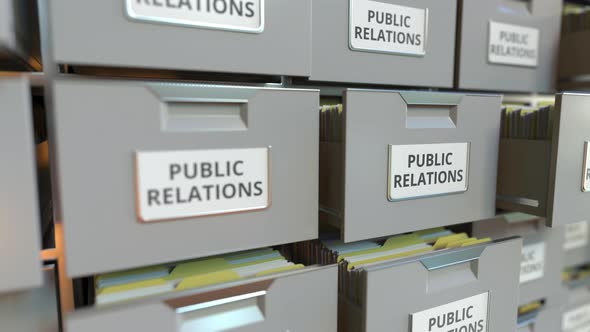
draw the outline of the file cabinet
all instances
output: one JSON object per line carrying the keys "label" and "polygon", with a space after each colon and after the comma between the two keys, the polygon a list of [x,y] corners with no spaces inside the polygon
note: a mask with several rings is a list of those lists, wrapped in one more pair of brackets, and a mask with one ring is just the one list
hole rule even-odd
{"label": "file cabinet", "polygon": [[16,293],[5,294],[0,297],[0,319],[3,331],[28,332],[56,332],[60,331],[58,298],[56,286],[56,270],[54,265],[48,265],[42,270],[43,282],[41,287]]}
{"label": "file cabinet", "polygon": [[587,221],[583,221],[581,222],[572,223],[562,227],[562,232],[563,236],[562,238],[563,244],[562,249],[564,252],[564,267],[572,267],[590,263],[590,255],[589,230]]}
{"label": "file cabinet", "polygon": [[[361,303],[357,304],[340,297],[340,319],[339,326],[341,331],[378,331],[391,330],[403,332],[408,331],[444,331],[456,329],[460,331],[461,326],[477,330],[481,326],[490,332],[511,331],[516,329],[516,315],[518,283],[520,249],[522,243],[520,239],[508,239],[500,242],[458,249],[385,263],[378,263],[366,269],[361,278],[364,287],[361,291]],[[450,319],[456,315],[461,315],[461,318]]]}
{"label": "file cabinet", "polygon": [[54,113],[60,217],[64,225],[68,274],[73,277],[125,269],[317,238],[318,184],[318,91],[286,89],[60,78],[54,83]]}
{"label": "file cabinet", "polygon": [[556,81],[562,2],[550,0],[533,0],[529,1],[511,0],[461,0],[461,10],[458,55],[458,64],[455,87],[464,89],[521,92],[552,92]]}
{"label": "file cabinet", "polygon": [[590,137],[586,125],[590,120],[590,113],[586,112],[590,101],[590,94],[563,93],[556,96],[552,125],[552,139],[542,140],[514,139],[502,139],[500,143],[499,163],[498,167],[497,206],[506,210],[519,211],[545,217],[549,226],[557,226],[589,219],[590,214],[585,207],[590,203],[589,182],[586,178],[590,164],[585,161],[590,155],[585,151],[590,145]]}
{"label": "file cabinet", "polygon": [[559,306],[559,301],[562,267],[563,253],[562,249],[563,239],[563,233],[559,228],[555,229],[547,228],[543,219],[529,215],[512,213],[499,216],[493,220],[489,220],[473,223],[472,230],[473,236],[480,237],[503,238],[514,236],[519,236],[523,238],[523,246],[521,254],[519,305],[523,305],[538,300],[544,300],[547,306]]}
{"label": "file cabinet", "polygon": [[496,96],[470,94],[348,89],[344,91],[340,141],[325,141],[320,143],[320,197],[321,219],[340,228],[344,242],[350,242],[465,222],[490,218],[495,215],[494,193],[498,148],[500,98]]}
{"label": "file cabinet", "polygon": [[311,0],[237,1],[231,0],[190,2],[115,0],[84,2],[73,0],[48,1],[49,25],[52,40],[51,53],[56,63],[83,66],[93,66],[233,73],[302,76],[310,75],[311,57]]}
{"label": "file cabinet", "polygon": [[457,0],[383,0],[379,1],[353,0],[325,0],[313,2],[312,70],[310,80],[317,81],[437,87],[452,87],[455,49],[455,41]]}
{"label": "file cabinet", "polygon": [[26,76],[2,76],[0,80],[0,102],[2,106],[0,114],[0,152],[4,157],[0,167],[0,232],[0,262],[4,268],[2,277],[0,281],[0,293],[17,291],[38,287],[42,285],[40,250],[40,228],[37,187],[35,165],[35,149],[33,135],[31,88],[29,80]]}
{"label": "file cabinet", "polygon": [[36,1],[30,0],[3,0],[0,4],[0,70],[7,70],[40,69],[39,29],[37,20]]}
{"label": "file cabinet", "polygon": [[67,332],[82,332],[128,330],[157,331],[210,331],[227,330],[244,332],[249,331],[336,331],[337,315],[337,267],[333,265],[324,267],[309,267],[296,272],[284,273],[276,276],[236,282],[201,289],[185,291],[157,297],[102,307],[82,309],[70,314],[66,322]]}

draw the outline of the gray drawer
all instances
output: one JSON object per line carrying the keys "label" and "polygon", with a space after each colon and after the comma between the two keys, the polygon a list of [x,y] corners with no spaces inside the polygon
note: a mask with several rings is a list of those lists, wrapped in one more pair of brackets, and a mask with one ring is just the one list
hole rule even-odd
{"label": "gray drawer", "polygon": [[337,319],[337,266],[309,267],[297,272],[285,273],[275,276],[231,283],[200,289],[181,292],[148,299],[133,301],[124,304],[78,310],[68,315],[66,326],[68,332],[80,332],[138,330],[149,332],[174,331],[182,332],[191,331],[212,331],[227,330],[244,332],[307,331],[335,332]]}
{"label": "gray drawer", "polygon": [[[552,92],[556,83],[562,8],[562,2],[553,0],[533,0],[529,1],[511,0],[461,0],[461,10],[458,54],[459,58],[456,80],[456,87],[462,89],[490,90],[495,91]],[[522,56],[512,56],[509,51],[515,52]]]}
{"label": "gray drawer", "polygon": [[36,170],[34,138],[33,134],[31,88],[28,78],[24,76],[7,76],[0,78],[0,104],[2,108],[0,115],[0,154],[5,156],[0,166],[0,222],[0,241],[3,250],[0,251],[0,263],[4,267],[2,277],[0,281],[0,293],[27,289],[37,287],[42,285],[40,250],[40,227]]}
{"label": "gray drawer", "polygon": [[562,239],[563,244],[562,247],[564,254],[563,267],[571,267],[578,266],[590,263],[590,232],[588,221],[583,221],[565,225],[559,228],[563,234]]}
{"label": "gray drawer", "polygon": [[[223,14],[208,12],[204,0],[201,11],[196,10],[196,2],[190,1],[194,7],[191,13],[185,5],[180,9],[170,9],[166,4],[179,4],[179,2],[164,1],[106,0],[99,1],[51,0],[48,5],[53,57],[56,62],[61,64],[216,72],[301,76],[309,76],[311,63],[310,47],[311,33],[311,0],[269,0],[231,1],[236,4],[243,3],[242,9],[231,6],[216,8]],[[229,0],[217,3],[229,4]],[[155,7],[158,2],[163,7]]]}
{"label": "gray drawer", "polygon": [[[431,327],[431,331],[436,332],[471,324],[477,324],[480,317],[486,321],[487,331],[492,332],[514,331],[516,329],[518,300],[517,294],[521,243],[521,239],[512,239],[504,241],[411,258],[395,262],[376,264],[372,267],[365,268],[361,279],[365,289],[361,290],[361,305],[356,305],[341,299],[346,327],[343,331],[426,331]],[[431,318],[436,318],[435,312],[424,312],[439,309],[439,314],[462,309],[461,305],[473,305],[473,312],[479,312],[471,320],[467,319],[458,324],[451,324],[445,329],[427,325]],[[412,329],[413,324],[427,323],[422,329]],[[480,298],[487,295],[487,301]],[[497,266],[503,266],[500,271]]]}
{"label": "gray drawer", "polygon": [[[323,219],[341,228],[344,241],[348,242],[490,218],[495,215],[495,182],[498,148],[500,98],[496,96],[475,95],[454,93],[408,92],[349,89],[344,92],[344,101],[342,142],[322,142],[320,149],[320,205]],[[429,153],[455,153],[447,164],[439,167],[433,164],[429,167],[423,157]],[[433,171],[438,179],[441,174],[448,178],[442,186],[431,177],[428,183],[420,180],[421,175]],[[414,162],[406,168],[406,162],[416,150],[423,163]]]}
{"label": "gray drawer", "polygon": [[54,102],[56,150],[60,218],[64,224],[68,274],[81,276],[260,247],[317,238],[318,184],[318,91],[143,82],[90,80],[61,78],[55,83]]}
{"label": "gray drawer", "polygon": [[57,280],[56,269],[54,265],[50,265],[42,269],[43,283],[42,287],[15,293],[0,295],[0,326],[3,331],[26,332],[60,332],[59,318],[60,312],[58,300]]}
{"label": "gray drawer", "polygon": [[561,319],[561,324],[562,332],[576,332],[580,331],[580,328],[588,328],[590,325],[590,288],[587,286],[583,287],[579,287],[565,290],[566,297],[564,306],[563,307],[563,313]]}
{"label": "gray drawer", "polygon": [[520,297],[519,304],[523,305],[538,300],[545,300],[546,305],[553,306],[558,300],[561,290],[561,280],[563,253],[562,247],[563,243],[563,233],[560,228],[547,228],[543,219],[531,216],[523,220],[512,214],[497,217],[496,219],[473,223],[473,236],[480,237],[502,238],[516,236],[523,237],[522,259],[521,264]]}
{"label": "gray drawer", "polygon": [[590,141],[590,132],[585,124],[590,123],[590,114],[587,110],[590,103],[590,94],[563,93],[556,95],[552,140],[501,139],[500,147],[497,191],[498,195],[497,206],[503,209],[523,212],[546,217],[548,226],[557,226],[590,219],[590,211],[586,208],[590,203],[590,192],[585,191],[586,168],[590,168],[585,162],[586,152],[586,143]]}
{"label": "gray drawer", "polygon": [[7,70],[40,69],[40,63],[39,30],[37,18],[37,10],[36,1],[30,0],[4,0],[0,2],[0,69]]}
{"label": "gray drawer", "polygon": [[[313,2],[312,71],[310,79],[316,81],[340,82],[438,87],[452,87],[453,83],[457,0],[446,0],[323,0]],[[394,31],[403,36],[402,44],[379,41],[379,31]],[[407,23],[408,28],[392,27],[399,18],[400,13],[410,18]],[[372,10],[382,14],[383,23],[379,24],[376,17],[368,19],[368,13]],[[402,37],[389,33],[387,38],[397,41]],[[387,24],[387,14],[391,14],[391,23]],[[356,33],[359,27],[363,32],[361,36]]]}

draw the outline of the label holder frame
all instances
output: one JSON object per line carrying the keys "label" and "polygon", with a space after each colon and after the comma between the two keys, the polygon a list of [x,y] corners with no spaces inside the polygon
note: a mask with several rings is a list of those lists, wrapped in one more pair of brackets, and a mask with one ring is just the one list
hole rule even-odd
{"label": "label holder frame", "polygon": [[[429,19],[430,13],[429,8],[424,8],[425,12],[425,22],[424,29],[425,33],[424,44],[424,52],[418,54],[414,53],[395,51],[382,51],[378,50],[361,48],[357,48],[352,45],[351,35],[350,31],[353,20],[353,2],[357,0],[349,0],[349,4],[348,8],[349,12],[348,19],[348,47],[350,51],[357,52],[361,52],[378,54],[385,55],[394,55],[411,57],[418,58],[425,58],[427,54],[426,49],[429,42]],[[405,6],[406,7],[417,9],[422,9],[420,8]],[[370,1],[372,0],[365,0]]]}
{"label": "label holder frame", "polygon": [[197,28],[215,31],[221,31],[236,32],[252,34],[261,34],[264,32],[266,25],[266,4],[265,0],[260,0],[260,25],[256,28],[239,28],[234,26],[223,24],[206,24],[200,23],[200,24],[180,19],[167,19],[160,17],[136,14],[131,7],[131,2],[134,0],[125,0],[124,5],[124,15],[126,19],[133,23],[148,23],[152,24],[154,23],[176,27]]}
{"label": "label holder frame", "polygon": [[[198,218],[219,216],[235,214],[247,212],[261,211],[269,209],[272,205],[272,163],[271,156],[272,146],[270,145],[261,148],[266,148],[268,153],[267,164],[267,180],[268,194],[266,206],[241,209],[222,210],[209,213],[201,213],[189,216],[156,219],[150,220],[146,220],[142,217],[141,210],[141,206],[139,188],[139,178],[138,153],[143,152],[158,152],[153,150],[134,150],[133,154],[134,172],[135,170],[134,180],[135,202],[135,211],[136,219],[139,224],[158,224],[164,222],[169,222],[187,220]],[[222,149],[203,149],[199,151],[208,150],[230,150],[235,148],[226,148]],[[172,150],[175,151],[194,151],[187,149],[182,150]]]}
{"label": "label holder frame", "polygon": [[[456,195],[465,193],[469,191],[469,185],[471,152],[471,142],[459,142],[459,144],[467,143],[467,158],[466,163],[467,167],[466,172],[466,181],[465,185],[466,189],[464,190],[450,192],[420,196],[409,197],[405,198],[400,198],[396,199],[391,197],[389,188],[391,187],[391,174],[390,174],[392,159],[391,146],[395,146],[399,144],[388,144],[387,147],[388,158],[387,171],[387,178],[386,197],[389,202],[399,202],[440,197],[441,196]],[[422,145],[452,144],[456,143],[429,143],[427,144],[419,144]],[[410,145],[416,145],[415,143]]]}

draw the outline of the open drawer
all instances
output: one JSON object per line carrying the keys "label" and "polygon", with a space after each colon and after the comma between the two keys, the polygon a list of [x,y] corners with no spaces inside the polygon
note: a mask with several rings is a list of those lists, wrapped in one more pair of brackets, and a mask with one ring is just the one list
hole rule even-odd
{"label": "open drawer", "polygon": [[320,199],[321,219],[339,228],[345,242],[349,242],[490,218],[495,215],[495,178],[497,163],[500,114],[500,97],[489,95],[404,91],[346,89],[343,94],[342,104],[322,107],[322,128],[320,148]]}
{"label": "open drawer", "polygon": [[121,331],[125,330],[153,332],[170,331],[184,332],[193,331],[269,331],[318,331],[335,332],[337,319],[337,267],[333,265],[322,267],[309,267],[295,272],[283,273],[269,277],[263,277],[198,289],[183,291],[157,297],[101,307],[81,309],[69,314],[66,324],[67,332]]}
{"label": "open drawer", "polygon": [[590,132],[588,126],[590,115],[588,108],[590,104],[590,94],[562,93],[557,95],[549,129],[552,134],[546,139],[537,140],[506,138],[501,139],[498,170],[497,205],[500,209],[529,213],[546,218],[548,226],[558,226],[590,219],[590,210],[586,208],[590,203]]}
{"label": "open drawer", "polygon": [[523,245],[521,255],[520,278],[520,287],[519,306],[538,300],[544,300],[545,306],[555,306],[561,290],[561,278],[563,253],[562,246],[563,233],[560,228],[551,229],[546,227],[543,219],[535,216],[517,213],[500,214],[496,219],[472,223],[472,236],[482,237],[501,238],[519,236],[523,238]]}
{"label": "open drawer", "polygon": [[512,331],[516,330],[518,299],[518,280],[520,259],[521,239],[512,239],[468,247],[384,263],[378,263],[357,272],[357,281],[360,285],[359,296],[361,302],[357,303],[346,297],[340,296],[340,325],[343,331],[422,331],[443,332],[466,329],[494,332]]}
{"label": "open drawer", "polygon": [[54,85],[54,128],[59,201],[59,219],[63,220],[68,274],[75,277],[243,250],[316,238],[318,231],[317,213],[318,209],[318,91],[267,88],[61,78]]}

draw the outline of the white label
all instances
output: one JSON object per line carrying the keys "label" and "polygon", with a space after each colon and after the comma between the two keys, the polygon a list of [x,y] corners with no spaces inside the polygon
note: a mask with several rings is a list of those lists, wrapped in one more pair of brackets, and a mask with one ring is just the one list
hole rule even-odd
{"label": "white label", "polygon": [[444,144],[404,145],[389,145],[389,166],[388,189],[388,199],[392,201],[462,192],[467,191],[468,185],[469,143],[446,143]]}
{"label": "white label", "polygon": [[426,45],[428,16],[428,10],[397,5],[371,0],[350,0],[349,45],[352,50],[356,50],[425,56]]}
{"label": "white label", "polygon": [[126,5],[127,15],[133,19],[144,20],[153,22],[177,24],[216,29],[228,30],[259,33],[264,30],[264,0],[126,0]]}
{"label": "white label", "polygon": [[490,293],[484,293],[478,295],[413,314],[411,316],[412,332],[434,332],[467,331],[474,331],[483,332],[487,331],[488,299]]}
{"label": "white label", "polygon": [[572,223],[565,225],[565,241],[563,246],[564,250],[571,250],[581,248],[587,246],[589,241],[588,225],[588,221],[582,221],[580,222]]}
{"label": "white label", "polygon": [[536,67],[538,63],[539,37],[539,30],[537,29],[514,25],[494,22],[490,20],[489,31],[489,40],[488,59],[490,63]]}
{"label": "white label", "polygon": [[269,148],[252,148],[244,149],[177,151],[155,152],[136,152],[138,209],[139,219],[145,222],[192,217],[261,209],[268,207],[270,203],[269,176]]}
{"label": "white label", "polygon": [[537,243],[523,246],[521,253],[521,261],[520,284],[542,278],[544,275],[545,251],[545,242],[540,242],[542,243]]}
{"label": "white label", "polygon": [[[578,328],[582,328],[590,326],[590,304],[588,304],[569,311],[563,314],[562,324],[562,328],[564,331]],[[577,332],[579,330],[572,330]]]}
{"label": "white label", "polygon": [[590,191],[590,142],[586,141],[584,147],[584,163],[583,167],[582,184],[582,189],[585,193]]}

